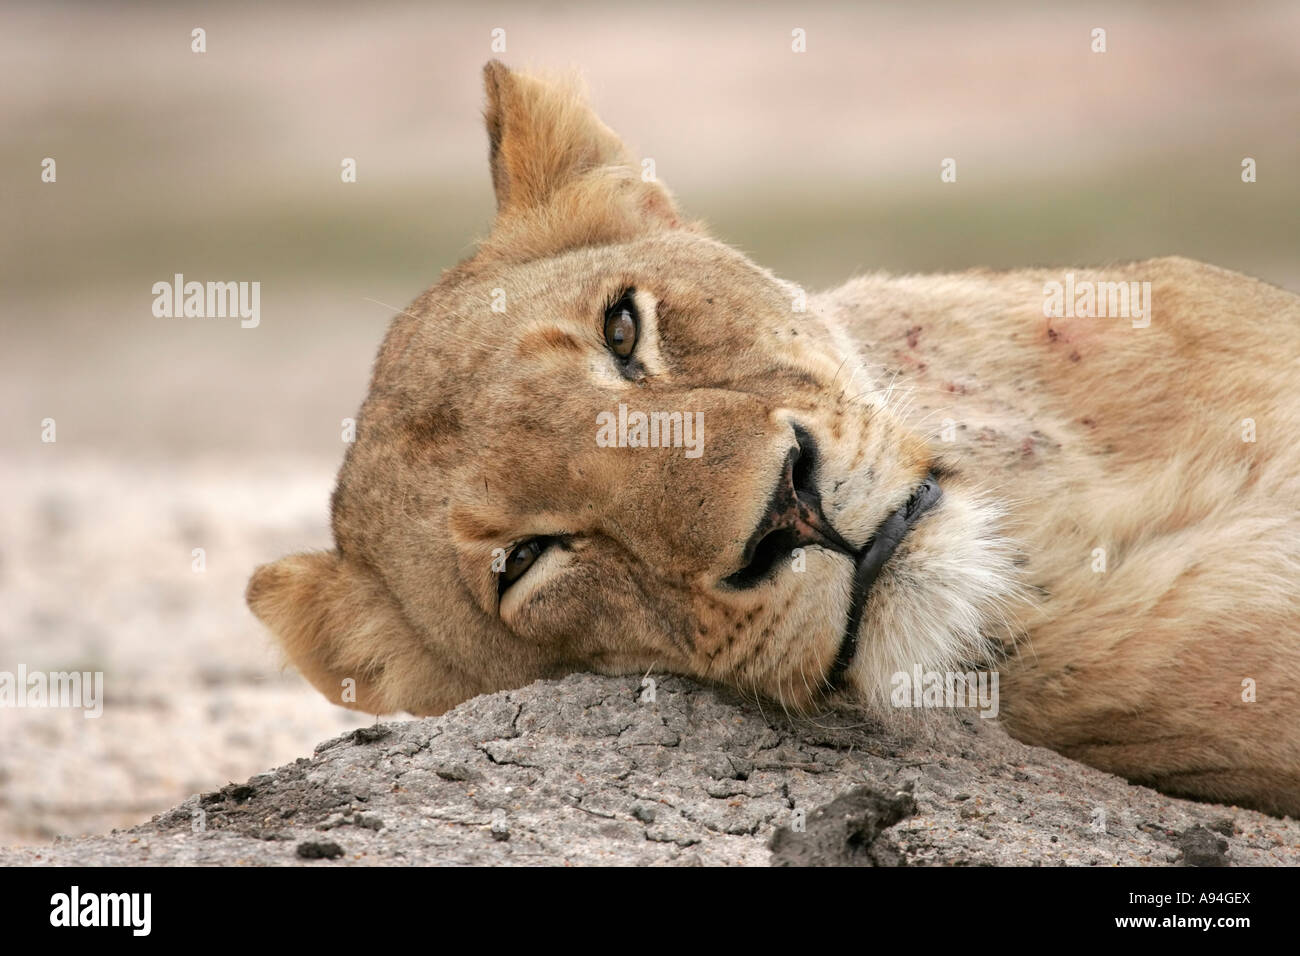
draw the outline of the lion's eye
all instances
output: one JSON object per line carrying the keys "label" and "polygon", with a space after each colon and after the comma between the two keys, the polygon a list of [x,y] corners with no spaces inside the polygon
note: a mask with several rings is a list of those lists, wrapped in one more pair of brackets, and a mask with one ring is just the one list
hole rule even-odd
{"label": "lion's eye", "polygon": [[634,298],[634,290],[630,289],[623,292],[620,298],[606,309],[604,320],[604,336],[607,345],[614,354],[623,359],[629,358],[636,346],[639,329],[639,317]]}
{"label": "lion's eye", "polygon": [[524,575],[551,543],[549,538],[536,538],[516,545],[505,558],[505,565],[499,576],[499,590],[502,594],[507,588]]}

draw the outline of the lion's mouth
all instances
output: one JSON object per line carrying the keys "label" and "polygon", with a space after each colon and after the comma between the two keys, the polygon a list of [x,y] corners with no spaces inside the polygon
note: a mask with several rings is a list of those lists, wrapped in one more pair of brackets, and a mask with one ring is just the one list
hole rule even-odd
{"label": "lion's mouth", "polygon": [[914,491],[906,503],[886,518],[876,530],[862,550],[856,553],[856,566],[853,581],[851,601],[844,632],[836,658],[827,679],[833,687],[840,688],[856,653],[859,641],[859,632],[869,592],[887,561],[893,556],[906,534],[942,498],[942,490],[935,475],[931,473]]}
{"label": "lion's mouth", "polygon": [[816,442],[807,431],[795,425],[797,445],[788,452],[780,476],[763,515],[743,549],[740,568],[721,580],[724,587],[739,590],[754,588],[774,576],[778,564],[797,547],[816,546],[846,555],[855,561],[850,605],[841,642],[827,679],[833,689],[840,687],[856,654],[860,628],[870,590],[888,560],[893,556],[907,533],[943,497],[937,473],[932,469],[901,507],[885,518],[862,548],[854,548],[826,519],[813,477],[818,457]]}

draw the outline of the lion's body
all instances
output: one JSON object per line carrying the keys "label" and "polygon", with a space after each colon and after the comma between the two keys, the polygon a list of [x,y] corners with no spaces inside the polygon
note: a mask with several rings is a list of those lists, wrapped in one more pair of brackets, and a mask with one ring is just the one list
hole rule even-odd
{"label": "lion's body", "polygon": [[[1001,716],[1015,735],[1172,792],[1300,813],[1300,399],[1300,299],[1239,275],[1173,258],[1078,274],[1077,280],[1150,282],[1144,318],[1044,318],[1044,289],[1068,270],[859,279],[804,306],[804,295],[681,218],[665,189],[638,176],[627,150],[572,92],[489,64],[487,118],[499,217],[478,252],[418,299],[389,329],[332,504],[336,550],[288,557],[256,571],[247,598],[307,678],[334,702],[374,712],[438,713],[471,696],[581,669],[629,675],[655,668],[726,684],[805,711],[844,695],[888,707],[891,673],[993,664],[1001,675]],[[702,422],[695,448],[608,441],[601,422],[630,410]],[[615,312],[636,330],[628,355],[608,330]]]}
{"label": "lion's body", "polygon": [[[955,454],[985,475],[1010,507],[1008,531],[1022,545],[1034,601],[1017,609],[1025,641],[1002,666],[1002,719],[1015,736],[1166,791],[1296,813],[1300,803],[1300,441],[1300,298],[1247,277],[1189,260],[1162,259],[1107,270],[1054,270],[858,279],[826,296],[823,306],[870,361],[883,365],[907,407],[904,419],[942,444],[945,421]],[[1138,328],[1127,318],[1044,318],[1043,287],[1069,271],[1082,282],[1150,280],[1154,306],[1149,325]]]}

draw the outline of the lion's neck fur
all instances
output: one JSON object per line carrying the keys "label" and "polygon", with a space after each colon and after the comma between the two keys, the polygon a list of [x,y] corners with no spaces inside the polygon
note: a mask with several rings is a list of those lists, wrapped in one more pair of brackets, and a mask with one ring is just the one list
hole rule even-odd
{"label": "lion's neck fur", "polygon": [[[854,348],[863,391],[876,394],[1008,504],[1007,531],[1019,544],[1030,598],[1019,606],[1015,622],[1028,639],[1005,669],[1003,715],[1012,733],[1127,776],[1177,791],[1226,799],[1260,786],[1243,778],[1249,763],[1271,766],[1269,788],[1300,792],[1300,736],[1294,730],[1300,698],[1300,444],[1294,440],[1300,420],[1293,376],[1278,369],[1300,370],[1300,299],[1244,276],[1186,260],[1165,259],[1079,274],[1098,279],[1151,281],[1154,306],[1148,328],[1121,318],[1044,318],[1044,286],[1064,271],[976,272],[947,276],[859,278],[815,300],[813,311]],[[1242,700],[1265,673],[1273,689],[1269,699]],[[1157,748],[1142,743],[1156,737],[1175,743]],[[1298,807],[1279,798],[1273,809]]]}

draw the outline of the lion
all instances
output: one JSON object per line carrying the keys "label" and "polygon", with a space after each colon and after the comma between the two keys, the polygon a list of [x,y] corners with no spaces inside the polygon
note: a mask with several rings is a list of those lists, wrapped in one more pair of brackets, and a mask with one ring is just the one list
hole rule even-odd
{"label": "lion", "polygon": [[593,113],[577,85],[513,71],[495,60],[485,67],[487,134],[498,215],[486,239],[391,323],[331,501],[334,550],[291,555],[254,571],[246,600],[301,673],[331,701],[371,713],[439,714],[471,697],[585,669],[614,676],[666,671],[720,684],[805,715],[843,700],[883,711],[895,704],[900,675],[992,669],[999,677],[1000,719],[1013,736],[1171,794],[1300,814],[1300,374],[1300,297],[1239,274],[1177,257],[1088,269],[861,277],[812,297],[708,234]]}

